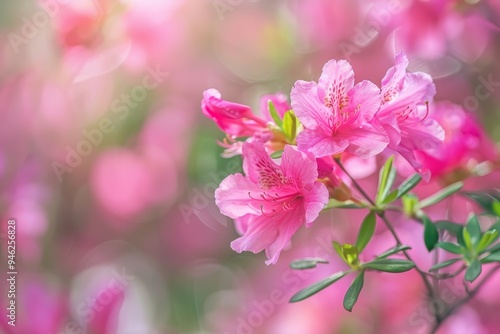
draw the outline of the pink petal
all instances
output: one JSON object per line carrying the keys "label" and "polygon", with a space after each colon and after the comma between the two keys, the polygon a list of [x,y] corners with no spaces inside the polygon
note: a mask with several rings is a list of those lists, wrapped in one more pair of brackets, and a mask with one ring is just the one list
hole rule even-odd
{"label": "pink petal", "polygon": [[234,219],[241,217],[247,214],[261,214],[259,201],[252,201],[252,199],[249,195],[249,192],[256,193],[260,193],[262,190],[248,178],[238,173],[239,174],[230,175],[223,180],[215,192],[215,202],[222,214]]}
{"label": "pink petal", "polygon": [[316,157],[323,157],[342,153],[349,146],[349,142],[348,138],[342,138],[331,136],[333,135],[327,136],[322,130],[315,130],[305,129],[298,135],[297,140],[298,148],[301,150],[309,151]]}
{"label": "pink petal", "polygon": [[380,89],[373,83],[369,81],[365,80],[357,84],[349,93],[349,109],[350,113],[354,114],[355,109],[359,108],[359,114],[354,124],[360,126],[372,120],[375,115],[378,111],[380,107],[381,102],[380,97]]}
{"label": "pink petal", "polygon": [[282,156],[281,165],[281,169],[286,176],[294,180],[299,187],[301,184],[308,185],[316,181],[318,174],[316,160],[312,154],[300,151],[294,146],[287,145]]}
{"label": "pink petal", "polygon": [[255,254],[260,252],[268,247],[276,241],[279,231],[275,224],[270,224],[270,217],[249,215],[244,218],[247,224],[247,227],[243,236],[231,242],[231,248],[238,253],[245,251],[250,251]]}
{"label": "pink petal", "polygon": [[291,91],[291,103],[295,114],[303,125],[307,128],[313,130],[321,128],[325,131],[331,130],[331,126],[327,123],[327,116],[332,113],[324,106],[322,101],[318,96],[318,87],[316,83],[299,80],[295,84]]}
{"label": "pink petal", "polygon": [[346,96],[348,91],[354,87],[354,72],[350,64],[345,60],[330,60],[324,65],[321,76],[317,84],[322,87],[328,94],[332,94],[332,97],[336,98]]}
{"label": "pink petal", "polygon": [[435,148],[442,144],[445,134],[443,129],[437,121],[428,118],[415,124],[407,125],[401,127],[402,135],[402,139],[400,145],[408,149],[430,150]]}
{"label": "pink petal", "polygon": [[406,69],[408,65],[408,60],[406,56],[402,51],[395,56],[395,65],[388,70],[381,83],[382,85],[382,101],[386,102],[390,101],[396,97],[401,88],[402,82],[406,74]]}
{"label": "pink petal", "polygon": [[320,213],[328,202],[329,198],[328,190],[324,184],[319,182],[315,182],[313,186],[305,196],[305,216],[306,226],[309,227],[313,221],[317,219]]}
{"label": "pink petal", "polygon": [[375,123],[368,123],[361,127],[355,128],[343,129],[343,132],[339,132],[338,137],[347,139],[349,143],[347,151],[361,158],[367,158],[372,157],[381,152],[387,147],[389,140],[387,135],[380,124],[375,127]]}
{"label": "pink petal", "polygon": [[303,208],[298,207],[297,210],[290,211],[285,214],[281,217],[280,221],[286,221],[286,223],[281,224],[279,227],[279,232],[275,240],[266,250],[266,255],[269,260],[265,262],[267,265],[271,264],[275,264],[278,260],[281,252],[287,245],[291,240],[291,239],[304,222],[304,215]]}
{"label": "pink petal", "polygon": [[278,187],[282,186],[282,182],[283,174],[280,167],[271,159],[268,153],[267,153],[263,144],[258,142],[245,142],[243,145],[243,169],[248,177],[255,183],[256,183],[263,189],[268,189],[274,187]]}

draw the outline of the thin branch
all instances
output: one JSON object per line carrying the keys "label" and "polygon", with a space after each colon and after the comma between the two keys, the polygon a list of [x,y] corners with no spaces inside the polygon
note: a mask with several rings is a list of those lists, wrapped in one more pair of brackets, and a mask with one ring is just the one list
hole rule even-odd
{"label": "thin branch", "polygon": [[[354,186],[373,207],[377,207],[376,203],[371,198],[364,190],[361,186],[350,174],[339,160],[335,159],[338,165],[342,170],[351,180]],[[377,214],[382,220],[396,241],[398,246],[403,244],[400,239],[392,225],[385,215],[385,212],[376,212]],[[423,271],[415,265],[415,268],[421,277],[428,291],[428,294],[431,299],[434,297],[434,290],[432,286],[427,277],[427,273]],[[415,263],[410,256],[407,251],[403,251],[403,253],[408,260]]]}
{"label": "thin branch", "polygon": [[467,291],[467,296],[460,300],[455,304],[448,308],[439,318],[436,322],[430,333],[431,334],[436,333],[439,328],[444,321],[458,309],[465,304],[471,300],[479,291],[484,285],[495,273],[500,268],[500,264],[491,270],[478,284],[474,289]]}

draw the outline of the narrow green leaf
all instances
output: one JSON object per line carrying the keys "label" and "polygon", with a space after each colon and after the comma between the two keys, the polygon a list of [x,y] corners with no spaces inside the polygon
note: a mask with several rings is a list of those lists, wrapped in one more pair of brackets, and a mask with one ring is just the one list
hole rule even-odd
{"label": "narrow green leaf", "polygon": [[415,267],[414,263],[410,261],[401,259],[379,259],[363,264],[363,267],[383,272],[398,273],[409,271]]}
{"label": "narrow green leaf", "polygon": [[498,251],[490,254],[481,260],[482,263],[489,263],[496,262],[500,262],[500,251]]}
{"label": "narrow green leaf", "polygon": [[364,219],[362,223],[357,237],[356,244],[357,249],[361,253],[364,249],[371,239],[374,233],[376,224],[376,216],[375,212],[371,211]]}
{"label": "narrow green leaf", "polygon": [[347,260],[345,258],[344,253],[343,255],[342,244],[341,246],[339,242],[333,241],[332,243],[336,252],[343,261],[347,263]]}
{"label": "narrow green leaf", "polygon": [[436,244],[436,248],[437,247],[441,248],[451,253],[458,254],[463,254],[464,252],[464,250],[459,245],[448,242],[440,242]]}
{"label": "narrow green leaf", "polygon": [[272,100],[268,100],[268,105],[270,113],[271,116],[273,120],[279,128],[282,128],[283,123],[276,109]]}
{"label": "narrow green leaf", "polygon": [[380,171],[379,176],[379,182],[377,195],[376,200],[377,203],[382,203],[385,198],[389,192],[390,188],[391,188],[396,176],[396,171],[393,167],[393,162],[394,158],[392,155],[386,162],[383,167]]}
{"label": "narrow green leaf", "polygon": [[285,112],[283,119],[283,132],[290,142],[292,143],[295,141],[297,126],[297,119],[295,115],[292,110]]}
{"label": "narrow green leaf", "polygon": [[398,189],[398,193],[397,198],[400,198],[407,193],[417,186],[422,179],[420,175],[418,174],[414,174],[408,178],[404,181],[401,184],[397,189]]}
{"label": "narrow green leaf", "polygon": [[328,203],[325,207],[325,209],[337,208],[356,209],[365,208],[365,206],[363,206],[355,202],[350,200],[344,201],[339,201],[335,199],[330,199]]}
{"label": "narrow green leaf", "polygon": [[479,205],[490,214],[498,216],[497,207],[498,209],[498,204],[493,204],[500,201],[500,189],[495,189],[479,192],[465,192],[464,195],[475,201]]}
{"label": "narrow green leaf", "polygon": [[283,150],[279,150],[279,151],[274,152],[270,155],[272,159],[276,159],[281,158],[282,154],[283,154]]}
{"label": "narrow green leaf", "polygon": [[396,189],[394,190],[388,194],[382,202],[382,204],[388,204],[394,201],[398,198],[398,190]]}
{"label": "narrow green leaf", "polygon": [[475,261],[472,261],[466,271],[465,276],[465,280],[471,282],[472,282],[478,278],[481,273],[482,269],[481,264],[478,260],[473,260]]}
{"label": "narrow green leaf", "polygon": [[480,225],[477,216],[474,214],[472,214],[469,219],[465,228],[466,228],[470,236],[470,240],[473,247],[476,248],[478,245],[480,241],[481,237],[482,234]]}
{"label": "narrow green leaf", "polygon": [[477,251],[480,252],[484,250],[492,243],[496,240],[499,234],[499,232],[495,229],[487,231],[483,234],[483,235],[477,247]]}
{"label": "narrow green leaf", "polygon": [[463,187],[463,183],[461,182],[457,182],[453,184],[452,184],[447,187],[423,200],[418,204],[419,208],[422,208],[435,204],[452,195],[458,191]]}
{"label": "narrow green leaf", "polygon": [[411,248],[410,246],[404,245],[399,245],[387,250],[381,254],[377,256],[377,259],[382,259],[395,254],[403,251],[410,250]]}
{"label": "narrow green leaf", "polygon": [[427,216],[423,216],[424,232],[424,240],[426,247],[427,248],[429,252],[434,248],[439,239],[439,235],[438,231],[436,227],[430,220]]}
{"label": "narrow green leaf", "polygon": [[350,286],[346,293],[344,297],[343,305],[346,310],[350,312],[351,312],[354,306],[357,301],[364,284],[364,272],[362,269],[358,275]]}
{"label": "narrow green leaf", "polygon": [[462,235],[463,239],[464,246],[469,250],[472,250],[473,248],[471,240],[471,237],[467,229],[465,228],[464,227]]}
{"label": "narrow green leaf", "polygon": [[455,258],[437,264],[433,266],[429,269],[429,272],[435,271],[445,267],[447,267],[463,259],[459,258]]}
{"label": "narrow green leaf", "polygon": [[498,217],[500,217],[500,200],[495,200],[492,205],[492,210],[493,214],[494,214]]}
{"label": "narrow green leaf", "polygon": [[291,303],[300,301],[305,299],[315,294],[329,286],[342,278],[350,272],[339,272],[304,289],[298,292],[292,296],[289,302]]}
{"label": "narrow green leaf", "polygon": [[328,261],[324,259],[318,258],[304,258],[306,259],[302,259],[294,261],[290,264],[291,269],[301,270],[315,268],[319,262],[324,264],[328,263]]}

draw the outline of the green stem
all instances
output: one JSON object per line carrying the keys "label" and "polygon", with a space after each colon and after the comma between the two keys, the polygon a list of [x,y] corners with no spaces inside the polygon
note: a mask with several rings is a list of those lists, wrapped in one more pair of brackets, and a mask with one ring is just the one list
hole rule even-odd
{"label": "green stem", "polygon": [[[342,170],[350,179],[355,187],[372,206],[377,207],[376,203],[372,200],[370,196],[366,193],[359,183],[355,180],[345,168],[339,159],[335,159],[338,165]],[[378,211],[377,209],[377,214],[382,220],[396,241],[398,246],[403,244],[400,239],[392,225],[385,215],[385,211]],[[427,273],[423,271],[415,264],[415,268],[421,277],[428,291],[428,296],[432,299],[435,293],[431,283],[428,281]],[[414,262],[406,250],[402,252],[408,260]]]}

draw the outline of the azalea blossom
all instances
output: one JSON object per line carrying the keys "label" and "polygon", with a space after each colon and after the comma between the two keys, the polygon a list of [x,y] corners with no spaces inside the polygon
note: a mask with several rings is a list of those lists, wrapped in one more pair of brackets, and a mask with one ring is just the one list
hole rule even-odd
{"label": "azalea blossom", "polygon": [[208,117],[213,120],[218,127],[228,135],[220,145],[226,148],[222,156],[228,158],[237,155],[242,154],[242,142],[237,139],[243,137],[248,137],[245,142],[259,142],[265,144],[266,150],[270,153],[282,150],[288,142],[286,138],[274,122],[269,109],[269,102],[272,102],[279,117],[283,118],[284,114],[291,109],[288,103],[286,96],[280,93],[264,95],[260,100],[260,115],[256,115],[249,106],[223,100],[220,93],[214,89],[210,89],[205,91],[203,95],[202,106],[203,113]]}
{"label": "azalea blossom", "polygon": [[382,104],[377,116],[382,123],[390,139],[388,152],[392,153],[397,150],[412,166],[416,170],[423,174],[427,174],[415,154],[416,150],[426,151],[437,148],[444,140],[444,130],[437,121],[429,117],[429,104],[436,92],[432,79],[428,74],[420,72],[407,73],[408,60],[405,54],[401,52],[395,56],[395,65],[389,69],[382,80],[381,91]]}
{"label": "azalea blossom", "polygon": [[366,80],[354,85],[354,73],[350,64],[344,60],[331,60],[324,65],[323,71],[318,83],[298,80],[291,91],[291,98],[293,110],[306,129],[298,135],[297,142],[299,149],[311,152],[317,157],[340,154],[346,151],[362,158],[372,157],[385,149],[389,141],[386,133],[374,116],[380,107],[379,88],[371,82]]}
{"label": "azalea blossom", "polygon": [[435,103],[433,110],[433,116],[441,125],[444,129],[445,133],[444,143],[434,150],[422,152],[417,152],[417,156],[423,161],[423,166],[431,171],[433,176],[447,176],[453,174],[458,177],[465,172],[465,176],[469,173],[469,169],[479,163],[487,161],[494,162],[498,161],[498,153],[495,145],[488,136],[472,114],[466,113],[462,107],[448,102]]}
{"label": "azalea blossom", "polygon": [[267,264],[276,263],[282,250],[288,243],[296,231],[305,224],[308,228],[317,217],[328,201],[328,191],[325,185],[317,181],[318,174],[316,159],[309,153],[301,152],[295,147],[288,145],[284,148],[280,166],[270,158],[262,143],[243,143],[243,168],[246,175],[238,174],[231,175],[224,179],[215,193],[215,199],[221,213],[236,220],[236,228],[242,236],[231,243],[231,247],[237,252],[248,251],[255,253],[265,250],[268,258]]}
{"label": "azalea blossom", "polygon": [[264,119],[253,114],[252,109],[248,106],[223,100],[222,101],[220,92],[214,89],[208,89],[203,93],[202,108],[204,115],[212,119],[217,126],[224,132],[232,136],[241,137],[253,135],[256,131],[267,129],[267,123]]}

